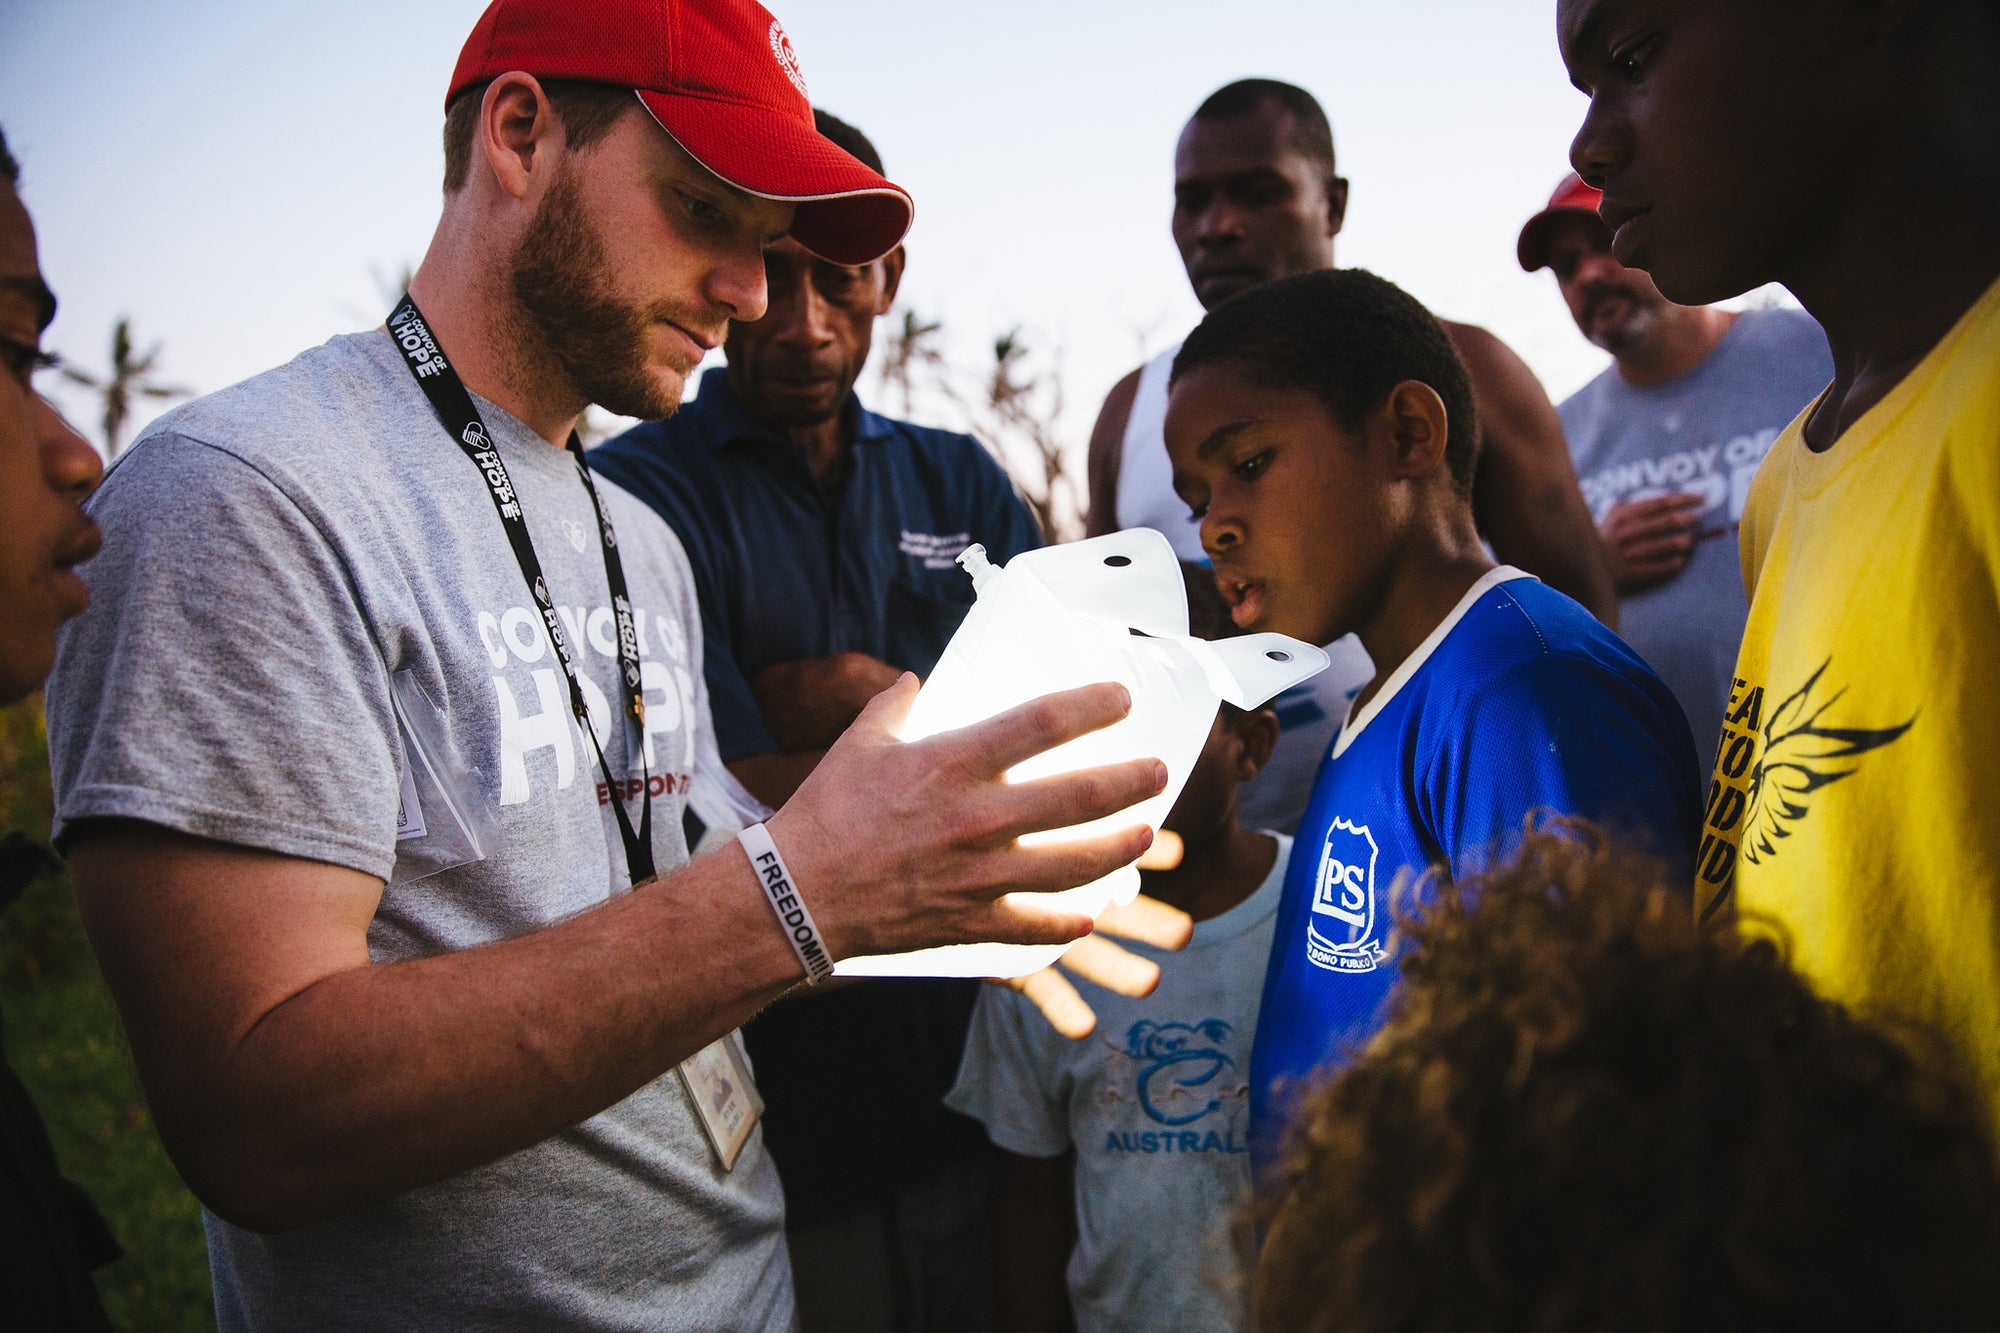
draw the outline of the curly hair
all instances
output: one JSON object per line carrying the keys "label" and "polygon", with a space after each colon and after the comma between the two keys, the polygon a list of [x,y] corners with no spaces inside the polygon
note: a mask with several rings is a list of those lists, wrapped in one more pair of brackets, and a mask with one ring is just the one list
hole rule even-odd
{"label": "curly hair", "polygon": [[2000,1324],[2000,1185],[1983,1116],[1944,1065],[1815,995],[1772,941],[1693,923],[1685,895],[1662,888],[1644,867],[1615,858],[1589,829],[1572,825],[1532,835],[1507,867],[1457,886],[1439,883],[1400,915],[1408,944],[1387,1025],[1345,1070],[1307,1099],[1293,1128],[1289,1194],[1276,1207],[1254,1284],[1259,1328],[1289,1332],[1650,1330],[1990,1328]]}

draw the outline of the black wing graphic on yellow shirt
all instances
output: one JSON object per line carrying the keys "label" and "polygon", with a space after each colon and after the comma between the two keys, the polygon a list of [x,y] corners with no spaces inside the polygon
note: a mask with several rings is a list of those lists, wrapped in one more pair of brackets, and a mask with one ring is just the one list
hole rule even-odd
{"label": "black wing graphic on yellow shirt", "polygon": [[1859,765],[1843,762],[1896,741],[1914,724],[1916,714],[1899,726],[1878,729],[1835,727],[1821,721],[1846,692],[1844,687],[1817,703],[1812,695],[1830,663],[1829,657],[1796,692],[1775,707],[1764,722],[1760,755],[1750,774],[1747,797],[1748,813],[1742,848],[1743,858],[1754,863],[1776,854],[1778,844],[1808,812],[1810,799],[1815,792],[1853,774]]}

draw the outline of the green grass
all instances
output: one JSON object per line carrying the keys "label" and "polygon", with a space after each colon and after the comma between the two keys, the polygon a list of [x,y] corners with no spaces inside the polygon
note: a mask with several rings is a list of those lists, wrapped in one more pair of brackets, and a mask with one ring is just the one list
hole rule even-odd
{"label": "green grass", "polygon": [[[0,1016],[4,1016],[6,1056],[41,1108],[65,1174],[89,1191],[127,1255],[96,1274],[99,1289],[115,1327],[132,1330],[213,1330],[214,1324],[205,1245],[198,1206],[166,1158],[141,1097],[113,1005],[85,942],[67,877],[45,877],[0,916]],[[0,709],[0,798],[7,828],[45,839],[49,826],[49,791],[38,703]]]}

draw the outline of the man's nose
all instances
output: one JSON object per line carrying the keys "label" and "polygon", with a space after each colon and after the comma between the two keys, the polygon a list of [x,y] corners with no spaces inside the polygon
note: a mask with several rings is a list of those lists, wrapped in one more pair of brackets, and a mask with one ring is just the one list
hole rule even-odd
{"label": "man's nose", "polygon": [[795,289],[787,292],[774,308],[772,315],[783,320],[777,332],[779,339],[793,344],[814,347],[824,346],[832,340],[831,304],[818,292],[811,280],[798,283]]}
{"label": "man's nose", "polygon": [[761,248],[731,254],[717,263],[710,273],[704,292],[729,321],[752,324],[763,318],[769,306],[769,292],[764,259]]}
{"label": "man's nose", "polygon": [[1242,211],[1227,199],[1218,198],[1207,207],[1200,216],[1197,236],[1202,245],[1216,247],[1229,244],[1241,239],[1244,230]]}
{"label": "man's nose", "polygon": [[1617,288],[1622,290],[1627,269],[1606,249],[1590,251],[1578,263],[1573,281],[1586,286]]}

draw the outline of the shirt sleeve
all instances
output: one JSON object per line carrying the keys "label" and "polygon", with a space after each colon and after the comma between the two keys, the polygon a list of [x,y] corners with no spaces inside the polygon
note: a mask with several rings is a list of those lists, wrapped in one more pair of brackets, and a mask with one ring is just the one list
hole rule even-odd
{"label": "shirt sleeve", "polygon": [[1597,662],[1559,653],[1546,653],[1520,663],[1483,683],[1454,715],[1456,733],[1440,751],[1439,768],[1423,785],[1431,827],[1455,878],[1479,873],[1513,854],[1529,825],[1553,816],[1578,817],[1600,826],[1621,846],[1661,860],[1671,883],[1690,883],[1699,819],[1699,789],[1692,737],[1684,716],[1664,687]]}
{"label": "shirt sleeve", "polygon": [[1067,1041],[1051,1029],[1029,1000],[1011,989],[988,985],[979,991],[956,1082],[944,1100],[947,1106],[982,1123],[994,1145],[1025,1157],[1057,1157],[1072,1148],[1068,1117],[1071,1080],[1056,1044]]}
{"label": "shirt sleeve", "polygon": [[185,437],[162,435],[142,443],[115,468],[89,507],[105,533],[105,546],[85,568],[92,604],[61,636],[46,701],[58,840],[79,820],[110,817],[136,819],[204,838],[337,864],[386,879],[393,870],[400,756],[383,657],[363,615],[346,562],[288,495],[253,467],[227,452]]}

